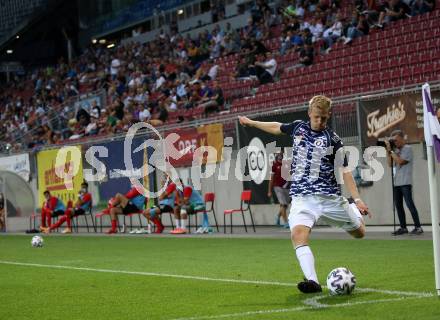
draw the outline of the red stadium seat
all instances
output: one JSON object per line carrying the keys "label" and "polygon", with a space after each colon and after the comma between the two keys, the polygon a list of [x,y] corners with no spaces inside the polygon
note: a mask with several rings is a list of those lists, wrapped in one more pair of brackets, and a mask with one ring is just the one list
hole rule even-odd
{"label": "red stadium seat", "polygon": [[245,229],[247,233],[247,227],[244,215],[245,212],[249,212],[254,232],[256,232],[250,204],[251,196],[251,190],[244,190],[241,195],[241,199],[240,208],[238,209],[230,209],[224,210],[224,233],[226,233],[226,215],[230,215],[230,226],[231,234],[233,231],[232,214],[237,213],[241,213],[243,221],[243,224],[245,228]]}
{"label": "red stadium seat", "polygon": [[[218,232],[219,232],[219,228],[218,223],[216,217],[214,204],[215,200],[215,194],[213,193],[207,192],[204,197],[205,205],[206,206],[204,210],[199,210],[194,213],[195,217],[195,225],[196,229],[198,227],[197,218],[197,214],[200,213],[212,213],[213,215],[217,231]],[[188,215],[189,222],[188,225],[188,229],[190,232],[191,220],[191,215]],[[208,210],[208,204],[210,205]]]}

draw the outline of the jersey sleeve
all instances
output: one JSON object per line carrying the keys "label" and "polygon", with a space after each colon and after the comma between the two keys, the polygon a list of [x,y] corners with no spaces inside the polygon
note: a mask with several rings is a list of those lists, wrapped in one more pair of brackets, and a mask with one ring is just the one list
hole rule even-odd
{"label": "jersey sleeve", "polygon": [[343,167],[347,167],[348,165],[348,158],[346,153],[344,149],[344,145],[342,140],[336,133],[332,132],[331,135],[331,143],[333,150],[333,154],[335,158],[344,159],[341,161]]}
{"label": "jersey sleeve", "polygon": [[92,197],[90,193],[86,193],[83,197],[82,200],[82,204],[84,204],[92,201]]}
{"label": "jersey sleeve", "polygon": [[131,199],[135,197],[140,194],[136,188],[133,188],[131,189],[125,194],[126,198]]}
{"label": "jersey sleeve", "polygon": [[176,189],[176,184],[174,183],[170,183],[167,187],[165,192],[166,192],[167,195],[169,195],[175,191]]}
{"label": "jersey sleeve", "polygon": [[192,194],[193,191],[192,188],[187,186],[187,187],[184,188],[183,193],[184,198],[190,198]]}
{"label": "jersey sleeve", "polygon": [[299,120],[296,120],[291,123],[286,124],[282,124],[280,128],[280,131],[285,134],[292,136],[294,132],[293,132],[297,125],[301,123],[303,121]]}

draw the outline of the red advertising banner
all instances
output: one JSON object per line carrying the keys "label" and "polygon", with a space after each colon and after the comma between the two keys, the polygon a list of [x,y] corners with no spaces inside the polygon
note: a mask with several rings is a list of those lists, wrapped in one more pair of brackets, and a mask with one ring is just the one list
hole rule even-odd
{"label": "red advertising banner", "polygon": [[223,146],[223,124],[214,124],[197,128],[185,129],[174,132],[179,135],[179,138],[174,145],[176,149],[182,152],[182,156],[178,159],[170,158],[170,163],[175,167],[180,167],[191,166],[193,162],[195,151],[202,146],[210,146],[217,150],[217,156],[213,159],[207,158],[208,163],[213,163],[221,161],[221,157]]}

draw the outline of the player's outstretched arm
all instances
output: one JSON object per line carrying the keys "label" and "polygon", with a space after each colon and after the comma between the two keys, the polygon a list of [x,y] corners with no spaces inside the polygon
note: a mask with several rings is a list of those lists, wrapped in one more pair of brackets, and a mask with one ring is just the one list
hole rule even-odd
{"label": "player's outstretched arm", "polygon": [[354,200],[356,205],[363,216],[364,215],[368,215],[371,219],[371,214],[368,207],[362,200],[360,197],[356,184],[352,175],[351,171],[347,171],[343,173],[343,177],[344,183],[347,189]]}
{"label": "player's outstretched arm", "polygon": [[254,127],[263,131],[270,133],[270,134],[279,135],[282,133],[280,129],[281,125],[281,123],[277,122],[264,122],[252,120],[244,116],[239,116],[239,121],[241,125],[245,126]]}

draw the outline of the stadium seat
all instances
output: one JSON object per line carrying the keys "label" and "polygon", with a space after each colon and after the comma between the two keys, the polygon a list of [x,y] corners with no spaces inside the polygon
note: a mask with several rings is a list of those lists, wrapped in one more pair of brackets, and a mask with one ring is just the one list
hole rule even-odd
{"label": "stadium seat", "polygon": [[[194,213],[195,219],[195,226],[196,230],[198,226],[197,219],[197,214],[200,213],[212,213],[214,218],[217,231],[218,232],[219,232],[219,228],[218,223],[216,217],[214,205],[215,198],[215,194],[213,193],[206,193],[204,197],[205,205],[205,210],[199,210]],[[188,230],[190,234],[191,222],[191,215],[188,215],[189,222],[188,225]],[[210,208],[208,210],[208,203],[210,204]]]}
{"label": "stadium seat", "polygon": [[256,232],[250,204],[251,196],[251,190],[244,190],[241,195],[241,199],[240,208],[238,209],[228,209],[224,211],[224,233],[226,233],[226,215],[230,215],[230,229],[232,234],[233,232],[232,214],[237,213],[241,213],[246,233],[247,231],[247,227],[244,215],[244,212],[249,212],[254,232]]}
{"label": "stadium seat", "polygon": [[78,228],[79,226],[78,221],[78,217],[83,216],[86,224],[87,232],[90,232],[89,229],[88,217],[90,217],[92,226],[95,233],[97,232],[97,229],[95,223],[95,219],[93,215],[92,208],[92,206],[90,206],[88,210],[86,210],[84,214],[80,215],[76,215],[72,217],[72,227],[76,230],[74,231],[78,232]]}

